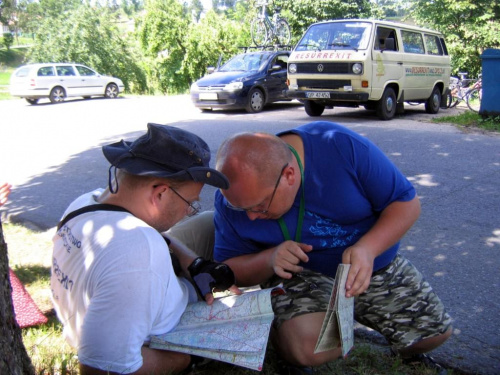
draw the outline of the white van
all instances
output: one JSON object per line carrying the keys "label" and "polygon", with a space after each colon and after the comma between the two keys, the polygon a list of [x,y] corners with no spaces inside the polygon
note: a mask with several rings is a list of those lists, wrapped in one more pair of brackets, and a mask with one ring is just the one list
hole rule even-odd
{"label": "white van", "polygon": [[320,116],[326,107],[340,106],[345,107],[357,107],[362,104],[367,110],[376,110],[379,118],[386,120],[393,118],[396,112],[402,113],[404,109],[404,102],[417,103],[425,103],[425,108],[428,113],[438,113],[440,106],[444,107],[450,78],[450,58],[442,35],[438,32],[409,25],[385,21],[353,19],[321,22],[310,25],[288,59],[288,89],[285,95],[291,99],[297,99],[304,102],[306,113],[310,116]]}
{"label": "white van", "polygon": [[78,97],[89,98],[93,96],[103,96],[109,98],[116,98],[124,89],[124,84],[119,78],[102,75],[90,68],[81,64],[65,63],[40,63],[21,66],[12,73],[10,80],[10,92],[11,96],[25,98],[28,103],[33,104],[37,104],[40,98],[47,98],[53,103],[63,102],[66,97]]}

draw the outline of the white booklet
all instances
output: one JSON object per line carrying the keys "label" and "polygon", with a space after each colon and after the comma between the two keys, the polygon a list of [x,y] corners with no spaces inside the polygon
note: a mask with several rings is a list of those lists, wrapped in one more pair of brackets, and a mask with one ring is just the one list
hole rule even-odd
{"label": "white booklet", "polygon": [[345,357],[353,346],[354,342],[354,297],[346,298],[345,295],[346,291],[345,286],[348,273],[350,268],[350,264],[339,264],[336,274],[333,288],[328,308],[326,314],[315,349],[314,353],[323,352],[340,346],[342,349],[342,355]]}

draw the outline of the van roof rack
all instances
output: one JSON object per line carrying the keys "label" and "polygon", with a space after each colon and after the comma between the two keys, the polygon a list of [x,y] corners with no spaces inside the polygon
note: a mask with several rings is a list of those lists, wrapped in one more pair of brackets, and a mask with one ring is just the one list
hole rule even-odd
{"label": "van roof rack", "polygon": [[287,45],[275,44],[276,45],[272,45],[252,46],[240,46],[237,48],[243,49],[245,54],[246,53],[252,51],[289,51],[293,50],[291,45]]}

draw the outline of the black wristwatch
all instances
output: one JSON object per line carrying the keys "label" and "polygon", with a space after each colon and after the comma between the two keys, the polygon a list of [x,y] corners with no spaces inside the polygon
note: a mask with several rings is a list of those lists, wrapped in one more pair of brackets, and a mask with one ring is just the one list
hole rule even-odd
{"label": "black wristwatch", "polygon": [[205,263],[205,259],[201,257],[198,257],[188,266],[188,270],[192,277],[193,276],[198,274],[200,270],[199,269],[202,264]]}

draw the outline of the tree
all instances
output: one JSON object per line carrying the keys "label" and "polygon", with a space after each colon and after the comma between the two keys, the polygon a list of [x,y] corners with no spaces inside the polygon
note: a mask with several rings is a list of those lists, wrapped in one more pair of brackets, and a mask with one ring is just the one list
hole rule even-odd
{"label": "tree", "polygon": [[411,11],[412,17],[421,25],[441,31],[445,36],[452,59],[452,72],[465,71],[470,73],[470,77],[477,76],[481,69],[481,63],[480,56],[485,48],[500,48],[500,6],[498,1],[482,0],[435,0],[431,2],[424,0],[417,0],[412,3]]}
{"label": "tree", "polygon": [[7,249],[7,245],[4,240],[2,224],[0,219],[0,374],[25,375],[35,374],[34,368],[23,344],[21,330],[16,321],[14,314],[11,292],[11,286],[9,278],[9,271]]}
{"label": "tree", "polygon": [[115,16],[108,7],[92,6],[85,4],[76,9],[67,11],[63,18],[45,18],[40,26],[36,35],[35,42],[28,56],[29,62],[76,62],[91,66],[101,73],[115,76],[122,79],[127,90],[133,92],[142,93],[147,90],[147,83],[144,71],[140,64],[139,50],[134,49],[134,41],[127,39],[125,31],[119,29]]}
{"label": "tree", "polygon": [[186,45],[188,32],[192,23],[189,10],[181,5],[179,1],[175,0],[153,0],[146,3],[144,16],[139,25],[138,36],[141,46],[145,54],[148,58],[148,73],[151,83],[159,90],[163,93],[176,93],[184,91],[189,85],[189,79],[185,75],[181,74],[182,63],[187,52]]}

